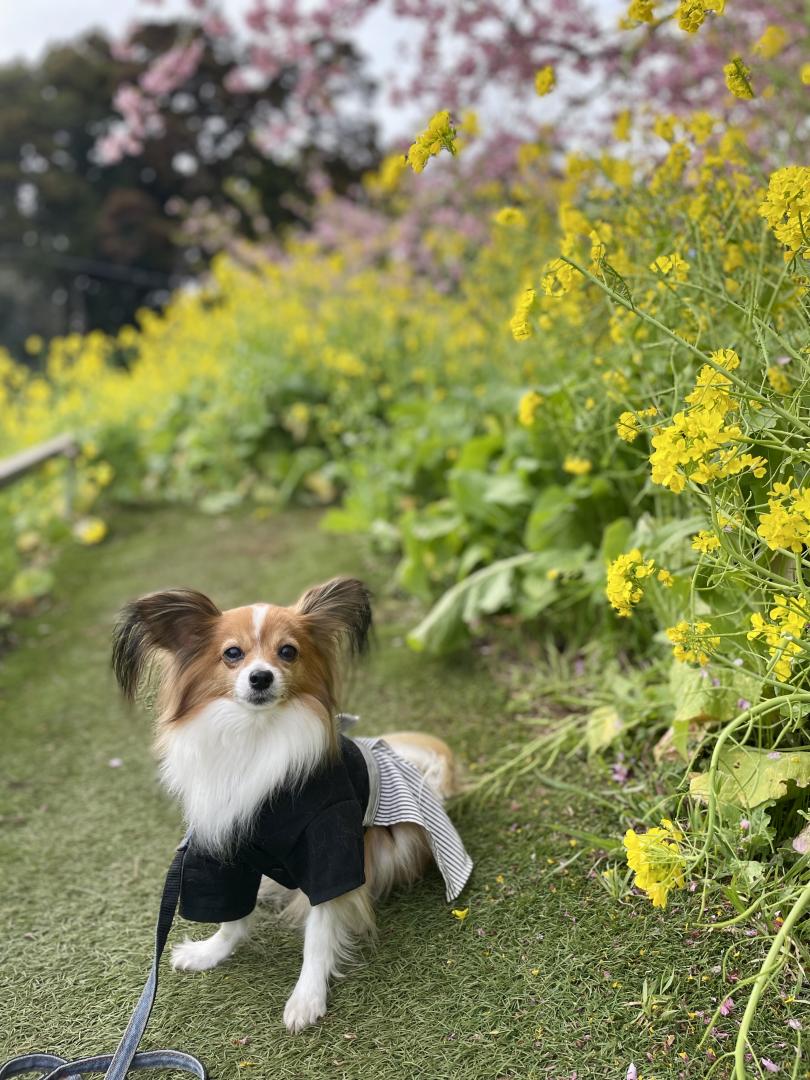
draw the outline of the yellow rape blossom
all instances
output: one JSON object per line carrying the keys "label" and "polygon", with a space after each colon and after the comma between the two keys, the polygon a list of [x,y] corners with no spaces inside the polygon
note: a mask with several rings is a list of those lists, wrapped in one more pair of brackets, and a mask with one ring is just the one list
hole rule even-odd
{"label": "yellow rape blossom", "polygon": [[620,555],[610,563],[607,570],[606,595],[610,603],[621,617],[631,617],[633,607],[644,597],[644,590],[640,583],[656,572],[653,558],[645,561],[639,549],[635,548],[628,553]]}
{"label": "yellow rape blossom", "polygon": [[581,476],[586,475],[592,471],[592,463],[589,459],[578,457],[574,455],[567,455],[562,466],[565,472],[575,476]]}
{"label": "yellow rape blossom", "polygon": [[530,390],[523,394],[518,405],[518,419],[520,424],[525,427],[531,427],[534,423],[536,413],[544,401],[543,395],[534,390]]}
{"label": "yellow rape blossom", "polygon": [[494,215],[493,219],[495,223],[501,226],[524,228],[526,224],[526,217],[523,211],[517,207],[509,206],[505,206],[498,210]]}
{"label": "yellow rape blossom", "polygon": [[755,97],[750,78],[750,69],[745,65],[740,57],[735,57],[723,67],[723,71],[727,87],[735,97],[745,100]]}
{"label": "yellow rape blossom", "polygon": [[786,395],[790,394],[792,389],[790,380],[781,367],[777,365],[770,365],[767,369],[767,375],[768,381],[772,389],[777,393],[781,395]]}
{"label": "yellow rape blossom", "polygon": [[795,487],[795,479],[788,482],[777,482],[769,492],[768,511],[760,516],[757,533],[772,550],[783,549],[799,554],[804,547],[810,545],[810,487]]}
{"label": "yellow rape blossom", "polygon": [[517,341],[524,341],[533,336],[534,330],[530,321],[530,316],[536,306],[536,291],[530,287],[523,290],[517,301],[514,313],[510,321],[510,327],[513,337]]}
{"label": "yellow rape blossom", "polygon": [[660,827],[651,828],[640,834],[631,829],[627,831],[623,841],[629,868],[635,873],[634,885],[647,894],[654,907],[665,908],[669,893],[674,889],[683,889],[686,862],[681,846],[684,839],[683,833],[668,819],[663,819]]}
{"label": "yellow rape blossom", "polygon": [[556,84],[556,79],[555,72],[552,66],[547,65],[537,71],[534,78],[534,84],[535,90],[538,96],[544,96],[550,93],[554,88]]}
{"label": "yellow rape blossom", "polygon": [[427,127],[415,140],[409,149],[407,156],[407,162],[415,173],[421,173],[430,158],[437,155],[444,149],[455,155],[457,151],[456,142],[457,132],[452,124],[449,112],[445,110],[436,113],[431,119]]}
{"label": "yellow rape blossom", "polygon": [[810,166],[788,166],[771,173],[766,199],[759,207],[759,214],[764,217],[779,242],[785,246],[789,256],[808,244],[807,224],[810,219]]}
{"label": "yellow rape blossom", "polygon": [[788,33],[781,26],[769,25],[753,47],[753,51],[765,59],[773,59],[783,50],[790,40]]}
{"label": "yellow rape blossom", "polygon": [[789,599],[782,595],[776,595],[776,604],[768,613],[769,622],[765,620],[760,613],[751,614],[752,629],[746,634],[749,640],[764,639],[769,648],[769,655],[774,658],[773,671],[777,678],[784,682],[789,680],[794,658],[802,653],[801,639],[808,624],[807,597]]}
{"label": "yellow rape blossom", "polygon": [[703,554],[708,554],[720,548],[720,541],[718,536],[714,533],[703,529],[692,538],[691,546],[695,550]]}
{"label": "yellow rape blossom", "polygon": [[685,663],[696,664],[704,666],[709,662],[711,652],[715,651],[720,646],[720,637],[710,633],[711,627],[709,622],[701,621],[691,624],[682,620],[672,627],[666,629],[666,634],[673,646],[673,651],[675,659]]}
{"label": "yellow rape blossom", "polygon": [[99,543],[106,537],[108,529],[106,523],[98,517],[90,517],[83,519],[76,523],[73,530],[74,535],[79,542],[85,545],[94,545]]}

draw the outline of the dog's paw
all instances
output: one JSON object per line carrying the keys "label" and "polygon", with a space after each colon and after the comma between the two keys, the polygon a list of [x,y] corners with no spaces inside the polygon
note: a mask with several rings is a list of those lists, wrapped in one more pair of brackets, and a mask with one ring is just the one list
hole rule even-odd
{"label": "dog's paw", "polygon": [[215,940],[216,935],[210,938],[196,941],[188,939],[173,946],[171,953],[171,963],[174,970],[183,971],[201,971],[208,970],[216,966],[229,956],[231,950],[223,947],[222,943]]}
{"label": "dog's paw", "polygon": [[289,1032],[295,1034],[314,1024],[326,1014],[326,994],[316,994],[296,988],[286,1003],[283,1016],[284,1022]]}

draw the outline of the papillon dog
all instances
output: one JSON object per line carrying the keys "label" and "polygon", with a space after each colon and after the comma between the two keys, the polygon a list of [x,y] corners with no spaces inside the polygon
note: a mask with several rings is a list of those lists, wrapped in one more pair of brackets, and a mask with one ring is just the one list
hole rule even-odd
{"label": "papillon dog", "polygon": [[[374,903],[395,887],[418,879],[433,857],[443,866],[432,831],[444,799],[456,791],[456,768],[450,748],[437,737],[409,732],[386,734],[379,740],[347,740],[337,719],[344,673],[352,657],[365,651],[372,622],[369,591],[358,579],[337,578],[306,591],[293,606],[258,603],[222,611],[204,594],[186,588],[151,593],[125,606],[113,635],[113,668],[123,693],[132,700],[154,670],[158,676],[155,743],[163,784],[180,802],[191,837],[184,875],[181,913],[198,921],[221,922],[213,936],[174,945],[171,962],[177,971],[203,971],[222,963],[249,935],[257,895],[274,902],[287,920],[304,928],[303,968],[282,1015],[289,1032],[299,1031],[325,1015],[329,982],[353,956],[358,944],[374,935]],[[389,782],[392,764],[407,774],[411,786],[403,797],[412,809],[402,811],[396,779]],[[466,881],[471,863],[458,842],[459,880]],[[408,801],[413,793],[421,808],[416,814]]]}

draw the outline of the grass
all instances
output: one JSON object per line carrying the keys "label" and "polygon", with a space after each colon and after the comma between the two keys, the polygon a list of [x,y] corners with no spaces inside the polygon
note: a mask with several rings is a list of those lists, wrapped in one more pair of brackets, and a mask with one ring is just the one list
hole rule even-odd
{"label": "grass", "polygon": [[[694,930],[697,903],[686,893],[662,914],[638,897],[620,905],[609,897],[598,879],[605,862],[569,842],[566,826],[615,838],[622,806],[607,776],[572,762],[555,774],[579,792],[528,776],[509,797],[488,806],[464,805],[454,813],[477,868],[462,905],[471,911],[463,922],[450,914],[437,874],[381,907],[379,948],[332,993],[329,1015],[318,1027],[294,1038],[285,1033],[280,1017],[300,964],[300,941],[263,913],[256,937],[223,968],[200,975],[175,975],[166,966],[144,1048],[172,1045],[203,1058],[214,1079],[272,1076],[281,1080],[427,1077],[431,1080],[623,1078],[631,1060],[646,1080],[707,1075],[710,1059],[697,1043],[713,1010],[734,988],[720,970],[725,956],[732,979],[753,973],[768,947],[764,939]],[[307,511],[261,521],[245,517],[211,519],[164,509],[120,512],[108,543],[64,555],[52,609],[27,621],[0,674],[0,709],[4,717],[0,813],[0,1059],[35,1048],[75,1056],[114,1048],[145,977],[162,877],[182,828],[178,813],[157,787],[146,718],[121,704],[109,672],[108,641],[114,613],[125,600],[151,589],[183,583],[202,588],[223,606],[263,599],[288,602],[308,585],[339,572],[364,575],[378,591],[379,647],[356,679],[346,707],[361,713],[364,734],[409,726],[442,733],[476,770],[525,733],[506,711],[508,690],[496,656],[478,649],[448,662],[415,655],[402,642],[416,612],[387,589],[391,567],[370,561],[352,539],[325,536]],[[772,991],[756,1028],[757,1047],[790,1074],[793,1039],[785,1024],[793,1006]],[[721,1054],[736,1026],[734,1014],[721,1020],[708,1044]]]}

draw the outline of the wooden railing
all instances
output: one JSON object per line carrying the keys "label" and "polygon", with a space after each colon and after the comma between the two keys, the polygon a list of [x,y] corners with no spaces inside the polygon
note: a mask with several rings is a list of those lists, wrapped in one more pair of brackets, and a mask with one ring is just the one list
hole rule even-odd
{"label": "wooden railing", "polygon": [[47,461],[60,456],[65,457],[70,464],[66,479],[66,497],[68,516],[71,517],[72,509],[75,470],[73,464],[79,452],[79,446],[74,436],[66,434],[56,437],[0,460],[0,488],[8,486],[26,474]]}

